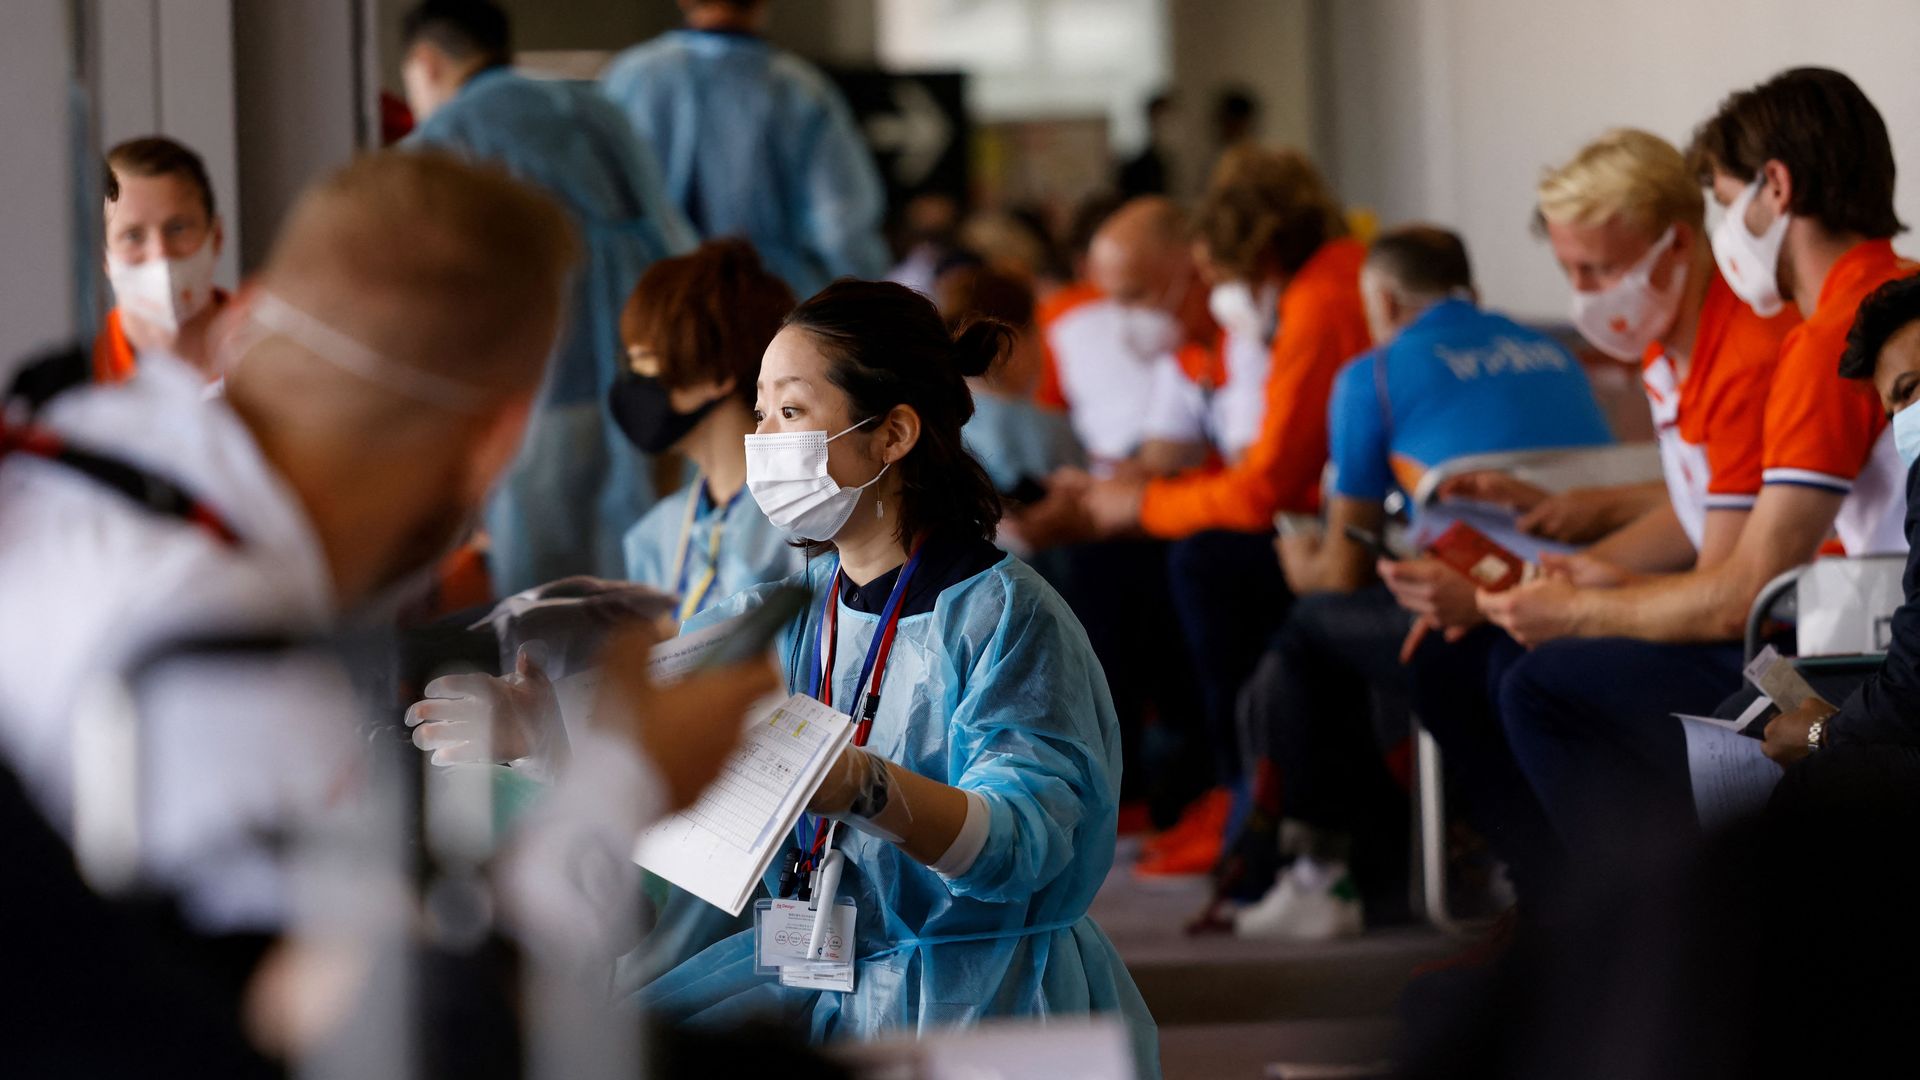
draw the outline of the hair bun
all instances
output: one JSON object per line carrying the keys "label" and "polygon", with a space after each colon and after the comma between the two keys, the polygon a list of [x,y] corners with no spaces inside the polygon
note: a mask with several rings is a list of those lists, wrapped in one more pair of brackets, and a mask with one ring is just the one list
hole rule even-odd
{"label": "hair bun", "polygon": [[964,323],[953,336],[953,354],[955,370],[964,377],[981,377],[1000,359],[1011,350],[1016,332],[1007,324],[997,319],[977,318]]}

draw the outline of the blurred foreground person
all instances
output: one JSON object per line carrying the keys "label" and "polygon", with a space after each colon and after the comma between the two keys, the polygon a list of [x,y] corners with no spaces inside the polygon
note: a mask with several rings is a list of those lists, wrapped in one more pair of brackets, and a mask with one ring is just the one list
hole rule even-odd
{"label": "blurred foreground person", "polygon": [[210,329],[229,296],[213,285],[215,264],[223,248],[224,234],[209,176],[198,154],[171,139],[152,135],[120,143],[106,153],[104,175],[106,270],[116,304],[108,313],[93,347],[93,372],[97,382],[120,382],[134,375],[140,354],[161,351],[210,376]]}
{"label": "blurred foreground person", "polygon": [[811,295],[839,276],[877,278],[887,273],[891,255],[881,232],[887,202],[881,179],[846,101],[827,78],[805,60],[770,45],[762,36],[769,0],[680,0],[687,26],[620,53],[602,76],[602,87],[663,161],[668,192],[695,227],[707,236],[744,236],[800,297]]}
{"label": "blurred foreground person", "polygon": [[[560,322],[567,276],[578,252],[562,210],[529,187],[433,154],[366,156],[317,186],[296,206],[256,284],[235,301],[233,334],[218,345],[227,393],[209,402],[191,370],[159,353],[130,384],[61,396],[26,424],[12,411],[0,431],[0,584],[13,615],[0,672],[0,746],[41,816],[72,840],[77,778],[99,770],[77,724],[114,683],[137,695],[139,798],[136,883],[174,900],[194,940],[250,938],[248,957],[200,945],[183,970],[235,962],[242,970],[295,921],[292,859],[315,832],[351,823],[374,795],[354,676],[323,646],[273,649],[242,661],[176,651],[194,643],[252,635],[301,642],[378,628],[473,516],[518,448]],[[730,751],[739,714],[775,680],[763,662],[654,689],[637,662],[617,665],[605,721],[493,867],[502,919],[535,954],[566,969],[608,961],[630,934],[636,879],[624,854],[651,818],[690,802]],[[72,890],[43,857],[9,889]],[[635,633],[612,647],[637,661],[652,641]],[[254,1006],[286,1020],[288,1003],[263,989]],[[583,861],[625,872],[585,874]]]}
{"label": "blurred foreground person", "polygon": [[602,404],[620,366],[619,313],[640,274],[653,260],[691,248],[695,236],[665,196],[655,160],[621,116],[591,87],[565,81],[528,79],[512,72],[509,21],[497,6],[484,0],[429,0],[414,7],[405,18],[403,74],[410,105],[420,125],[405,145],[440,147],[472,160],[492,162],[549,193],[567,210],[585,243],[556,360],[530,427],[527,444],[486,514],[495,591],[502,596],[577,573],[617,578],[622,568],[621,538],[654,501],[647,463],[613,425]]}

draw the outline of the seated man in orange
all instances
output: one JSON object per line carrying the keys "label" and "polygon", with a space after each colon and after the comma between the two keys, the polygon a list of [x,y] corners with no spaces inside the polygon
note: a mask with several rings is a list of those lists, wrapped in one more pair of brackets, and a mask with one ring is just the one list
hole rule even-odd
{"label": "seated man in orange", "polygon": [[223,248],[223,233],[207,171],[198,154],[169,138],[150,136],[122,142],[107,153],[104,174],[106,268],[116,301],[95,341],[93,356],[96,381],[117,383],[133,376],[140,353],[169,353],[210,377],[208,330],[228,295],[212,285],[215,263]]}
{"label": "seated man in orange", "polygon": [[[1262,419],[1253,444],[1229,467],[1146,481],[1117,477],[1092,482],[1079,495],[1095,530],[1107,536],[1143,533],[1174,542],[1169,561],[1180,621],[1199,676],[1216,770],[1223,786],[1238,786],[1241,773],[1234,717],[1235,699],[1292,600],[1271,544],[1276,512],[1317,512],[1322,470],[1328,458],[1327,407],[1337,372],[1372,343],[1358,283],[1366,249],[1348,235],[1341,208],[1315,166],[1299,152],[1248,146],[1239,147],[1222,157],[1198,215],[1196,231],[1221,279],[1245,282],[1253,293],[1277,294],[1276,325]],[[1208,834],[1157,861],[1159,870],[1187,872],[1207,868],[1219,851],[1222,830],[1209,827]],[[1209,825],[1225,824],[1217,813]]]}

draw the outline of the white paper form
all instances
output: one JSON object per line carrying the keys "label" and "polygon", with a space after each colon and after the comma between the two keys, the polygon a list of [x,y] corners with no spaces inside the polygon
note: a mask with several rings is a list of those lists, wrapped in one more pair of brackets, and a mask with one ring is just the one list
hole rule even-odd
{"label": "white paper form", "polygon": [[641,835],[633,857],[641,866],[737,917],[830,766],[851,736],[851,719],[805,695],[795,695],[756,715],[718,778],[692,807],[653,826]]}
{"label": "white paper form", "polygon": [[682,634],[656,645],[650,655],[649,667],[652,678],[661,684],[675,681],[694,669],[708,653],[730,638],[747,616],[743,614],[689,634]]}
{"label": "white paper form", "polygon": [[1682,716],[1682,720],[1697,816],[1704,831],[1714,832],[1740,820],[1754,816],[1762,810],[1784,770],[1764,754],[1762,741],[1730,731],[1720,725]]}
{"label": "white paper form", "polygon": [[1758,697],[1737,717],[1729,719],[1674,713],[1678,719],[1694,721],[1733,732],[1742,732],[1774,704],[1763,695]]}

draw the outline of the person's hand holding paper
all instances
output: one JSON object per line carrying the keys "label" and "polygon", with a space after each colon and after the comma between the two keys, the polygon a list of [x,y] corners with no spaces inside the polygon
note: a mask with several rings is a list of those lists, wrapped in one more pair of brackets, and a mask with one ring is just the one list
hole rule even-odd
{"label": "person's hand holding paper", "polygon": [[1824,721],[1838,710],[1821,696],[1798,670],[1791,658],[1780,656],[1770,645],[1748,663],[1744,676],[1782,711],[1767,723],[1764,733],[1764,751],[1768,757],[1783,766],[1789,766],[1809,755],[1816,747],[1812,725]]}
{"label": "person's hand holding paper", "polygon": [[1826,720],[1836,712],[1835,707],[1818,697],[1804,701],[1799,708],[1780,714],[1767,723],[1764,733],[1764,751],[1769,758],[1784,767],[1790,766],[1812,753],[1809,737],[1813,723]]}

